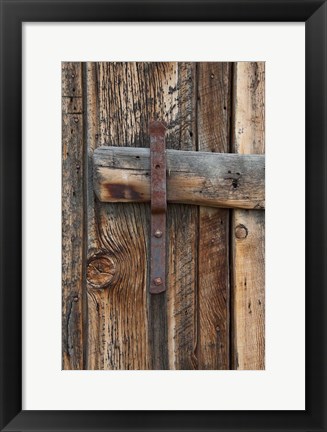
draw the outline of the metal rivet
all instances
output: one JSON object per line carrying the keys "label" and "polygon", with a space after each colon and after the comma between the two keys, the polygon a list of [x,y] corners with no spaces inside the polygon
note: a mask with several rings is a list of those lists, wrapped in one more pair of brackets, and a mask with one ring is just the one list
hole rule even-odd
{"label": "metal rivet", "polygon": [[162,283],[162,278],[159,277],[154,279],[154,284],[157,286],[162,285],[163,281]]}
{"label": "metal rivet", "polygon": [[248,230],[244,225],[240,224],[241,225],[236,226],[235,230],[235,234],[236,238],[240,239],[244,239],[246,238],[248,234]]}
{"label": "metal rivet", "polygon": [[154,235],[156,238],[161,238],[162,236],[162,231],[158,230],[156,230],[156,233],[155,231]]}

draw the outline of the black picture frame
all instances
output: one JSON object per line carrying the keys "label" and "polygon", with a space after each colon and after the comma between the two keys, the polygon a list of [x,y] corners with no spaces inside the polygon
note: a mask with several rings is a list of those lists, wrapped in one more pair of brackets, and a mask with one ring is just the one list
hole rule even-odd
{"label": "black picture frame", "polygon": [[[137,431],[246,431],[326,431],[326,382],[327,378],[326,335],[327,322],[326,291],[326,79],[326,59],[327,9],[326,0],[206,0],[152,1],[68,0],[64,1],[30,0],[1,0],[1,172],[1,238],[0,261],[1,265],[0,356],[0,430],[5,431]],[[305,22],[306,76],[306,229],[298,236],[305,236],[306,248],[306,335],[306,380],[306,411],[22,411],[22,173],[22,22],[34,22],[56,22],[81,21],[85,22],[110,21],[252,21],[283,22],[292,21]],[[295,182],[287,188],[296,187],[296,166],[293,166]],[[295,210],[291,203],[289,209],[282,209],[285,213]],[[289,363],[297,359],[288,359]]]}

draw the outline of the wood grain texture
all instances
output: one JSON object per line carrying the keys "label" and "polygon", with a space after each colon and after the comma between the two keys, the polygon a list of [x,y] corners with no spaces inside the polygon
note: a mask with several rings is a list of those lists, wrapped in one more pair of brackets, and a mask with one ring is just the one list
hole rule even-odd
{"label": "wood grain texture", "polygon": [[[214,209],[206,207],[199,207],[198,267],[198,343],[197,352],[199,369],[229,369],[229,249],[228,245],[229,229],[229,211],[225,209]],[[231,73],[231,63],[198,63],[198,104],[197,111],[198,151],[222,152],[229,152]],[[221,163],[222,172],[219,176],[217,168],[207,181],[218,182],[214,184],[214,190],[222,190],[222,183],[226,185],[226,197],[231,198],[235,196],[240,183],[241,174],[245,170],[232,168],[227,164]],[[229,179],[229,184],[219,181],[219,177],[223,179]],[[200,162],[203,171],[207,171],[206,165]]]}
{"label": "wood grain texture", "polygon": [[[88,62],[83,64],[85,111],[84,121],[85,123],[85,137],[86,147],[85,152],[86,164],[86,191],[87,209],[86,256],[89,260],[96,256],[100,252],[101,257],[101,248],[97,228],[96,209],[97,205],[93,191],[93,168],[92,159],[93,151],[97,148],[99,139],[98,108],[98,89],[96,63]],[[93,268],[98,277],[97,281],[101,280],[103,272],[97,270],[96,266],[92,265],[87,269],[89,275],[86,279],[85,295],[86,297],[86,307],[85,321],[87,324],[85,328],[84,348],[86,353],[85,360],[86,369],[100,369],[103,355],[100,355],[100,346],[103,350],[103,345],[98,342],[101,337],[100,319],[102,302],[101,295],[105,297],[105,293],[93,291],[94,281],[89,271]],[[109,277],[106,281],[110,282]]]}
{"label": "wood grain texture", "polygon": [[80,63],[62,63],[62,70],[62,206],[62,359],[62,369],[83,369],[83,318],[84,252],[83,237],[84,231],[84,213],[83,178],[84,174],[83,159],[83,114],[82,91],[82,69]]}
{"label": "wood grain texture", "polygon": [[[167,277],[169,295],[152,296],[148,295],[149,277],[149,242],[150,213],[148,204],[102,203],[94,198],[91,183],[93,166],[88,163],[88,246],[87,285],[88,311],[87,363],[89,369],[151,369],[188,368],[194,351],[195,337],[195,303],[194,296],[195,272],[196,233],[194,216],[197,212],[184,206],[175,206],[168,210],[168,234],[173,252],[167,259],[169,266]],[[148,123],[154,119],[163,119],[168,125],[166,140],[168,148],[178,148],[195,149],[192,143],[192,108],[193,66],[173,63],[89,63],[85,70],[85,92],[87,99],[86,123],[89,163],[94,150],[103,144],[118,146],[149,147]],[[168,331],[176,342],[177,350],[168,343]],[[184,223],[177,236],[170,233],[175,232],[182,219]]]}
{"label": "wood grain texture", "polygon": [[[62,63],[62,131],[63,173],[62,332],[63,369],[135,370],[160,369],[264,369],[265,346],[264,335],[265,306],[264,283],[264,63],[205,63],[147,62],[137,63]],[[159,295],[150,295],[150,248],[150,193],[149,122],[157,119],[165,121],[168,127],[166,136],[167,152],[167,291]]]}
{"label": "wood grain texture", "polygon": [[[248,155],[185,151],[167,150],[167,202],[217,207],[264,209],[265,175],[265,155]],[[137,148],[123,148],[102,146],[95,151],[93,158],[94,164],[93,179],[94,191],[101,202],[150,202],[150,156],[149,149]]]}
{"label": "wood grain texture", "polygon": [[[167,229],[169,242],[167,252],[168,256],[167,295],[168,351],[168,369],[197,369],[197,362],[195,354],[196,344],[196,296],[197,248],[196,244],[197,238],[197,211],[194,207],[180,204],[168,204]],[[196,70],[194,63],[173,63],[175,80],[172,86],[168,91],[172,94],[173,99],[169,106],[169,110],[175,111],[175,120],[170,123],[173,128],[171,137],[166,140],[168,148],[178,150],[196,150],[196,133],[195,90],[196,82],[195,78]]]}
{"label": "wood grain texture", "polygon": [[[146,369],[150,368],[147,299],[147,271],[149,211],[143,204],[104,204],[94,200],[94,217],[90,216],[87,277],[88,309],[88,363],[90,369]],[[144,93],[144,80],[139,75],[137,64],[113,63],[88,64],[87,86],[88,106],[92,107],[87,122],[93,135],[88,139],[89,155],[98,146],[105,142],[126,145],[122,138],[127,136],[131,145],[139,145],[145,123],[140,121],[140,99]],[[89,202],[94,199],[92,182],[89,176],[90,185],[88,189]]]}
{"label": "wood grain texture", "polygon": [[[232,222],[232,251],[233,269],[232,278],[233,282],[232,295],[232,327],[233,331],[232,346],[233,368],[250,370],[265,369],[265,363],[265,248],[264,235],[265,225],[264,212],[241,210],[234,210]],[[244,62],[235,64],[233,86],[233,135],[234,151],[238,153],[264,153],[265,139],[264,128],[265,108],[265,63],[256,63]]]}

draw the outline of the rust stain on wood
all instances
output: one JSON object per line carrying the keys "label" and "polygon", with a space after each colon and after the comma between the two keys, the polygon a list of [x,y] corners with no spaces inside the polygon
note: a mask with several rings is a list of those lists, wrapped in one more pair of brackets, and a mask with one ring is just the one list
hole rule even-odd
{"label": "rust stain on wood", "polygon": [[142,194],[138,192],[132,187],[124,184],[114,183],[106,183],[105,186],[110,196],[114,199],[120,200],[137,201],[142,201]]}

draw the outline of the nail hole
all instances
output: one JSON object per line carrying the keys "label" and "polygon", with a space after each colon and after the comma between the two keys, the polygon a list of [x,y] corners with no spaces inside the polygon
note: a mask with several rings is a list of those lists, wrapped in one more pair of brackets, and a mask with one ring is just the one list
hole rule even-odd
{"label": "nail hole", "polygon": [[158,169],[160,168],[160,165],[156,165],[155,168]]}

